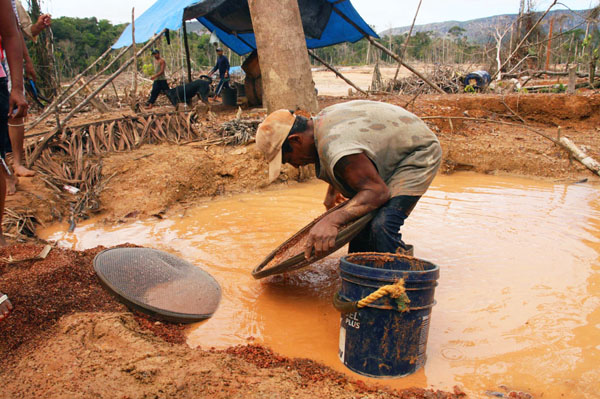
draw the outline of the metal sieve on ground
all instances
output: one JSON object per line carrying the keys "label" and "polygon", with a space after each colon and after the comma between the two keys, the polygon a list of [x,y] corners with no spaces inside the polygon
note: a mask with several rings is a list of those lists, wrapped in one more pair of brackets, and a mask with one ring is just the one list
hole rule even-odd
{"label": "metal sieve on ground", "polygon": [[211,317],[217,308],[221,297],[221,290],[217,281],[208,273],[190,263],[168,253],[150,248],[113,248],[101,252],[94,258],[94,268],[103,285],[127,305],[156,317],[171,321],[187,323],[199,321]]}

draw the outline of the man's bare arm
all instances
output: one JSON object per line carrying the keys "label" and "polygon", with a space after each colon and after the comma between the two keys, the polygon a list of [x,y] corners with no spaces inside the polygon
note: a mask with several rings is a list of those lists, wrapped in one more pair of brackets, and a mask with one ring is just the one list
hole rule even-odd
{"label": "man's bare arm", "polygon": [[27,105],[23,93],[23,60],[22,37],[18,27],[16,18],[10,0],[0,0],[0,34],[3,46],[6,52],[11,75],[12,89],[9,101],[9,116],[16,107],[18,112],[14,117],[22,117],[26,115]]}
{"label": "man's bare arm", "polygon": [[313,245],[318,256],[334,246],[336,237],[340,227],[380,207],[390,199],[390,192],[386,184],[381,178],[371,160],[365,155],[361,153],[344,157],[334,166],[334,173],[357,193],[344,207],[332,213],[323,219],[311,229],[305,250],[305,257],[309,258]]}
{"label": "man's bare arm", "polygon": [[334,167],[334,171],[338,177],[357,193],[343,208],[331,214],[333,223],[339,226],[343,225],[372,211],[378,208],[387,202],[391,196],[388,187],[379,175],[375,167],[369,158],[365,154],[361,153],[347,156],[342,158]]}

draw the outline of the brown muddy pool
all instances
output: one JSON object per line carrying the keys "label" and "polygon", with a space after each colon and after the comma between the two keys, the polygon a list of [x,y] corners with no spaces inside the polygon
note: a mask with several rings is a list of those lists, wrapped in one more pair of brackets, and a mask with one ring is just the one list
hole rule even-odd
{"label": "brown muddy pool", "polygon": [[[600,191],[598,186],[587,184],[562,184],[515,178],[460,173],[449,176],[438,176],[403,228],[405,240],[416,247],[414,255],[440,265],[441,273],[431,320],[426,366],[410,377],[375,381],[395,388],[418,386],[449,390],[458,383],[473,397],[488,397],[486,391],[520,390],[545,398],[600,398]],[[188,342],[192,346],[221,348],[251,341],[262,342],[285,356],[312,358],[355,377],[337,359],[339,315],[330,302],[338,286],[337,263],[344,250],[289,277],[274,277],[265,281],[253,280],[250,272],[274,248],[324,211],[322,203],[327,187],[318,181],[289,188],[231,197],[204,203],[163,220],[151,219],[107,227],[91,220],[78,226],[74,233],[65,233],[67,225],[52,226],[41,233],[44,238],[58,241],[64,247],[82,249],[103,245],[110,246],[127,242],[169,251],[204,268],[218,280],[223,290],[223,299],[213,318],[190,328]]]}

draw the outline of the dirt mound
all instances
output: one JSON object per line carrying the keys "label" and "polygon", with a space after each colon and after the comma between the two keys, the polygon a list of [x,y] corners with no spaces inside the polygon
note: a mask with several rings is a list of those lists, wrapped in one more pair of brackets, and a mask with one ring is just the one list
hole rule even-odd
{"label": "dirt mound", "polygon": [[[102,209],[107,219],[118,219],[163,213],[174,204],[192,203],[200,199],[255,190],[266,186],[267,176],[267,167],[261,153],[254,145],[234,147],[226,146],[200,146],[193,143],[189,145],[147,145],[136,151],[112,154],[104,159],[104,175],[115,175],[100,196]],[[283,178],[296,178],[299,174],[293,167],[285,167],[283,171],[289,174]]]}
{"label": "dirt mound", "polygon": [[240,346],[223,351],[191,349],[184,343],[183,326],[154,321],[129,312],[101,287],[92,267],[93,257],[104,248],[99,247],[83,252],[79,252],[54,248],[44,260],[23,260],[38,255],[43,247],[39,245],[16,245],[0,249],[0,289],[8,294],[15,306],[14,312],[0,324],[0,355],[3,359],[0,375],[2,386],[1,398],[29,397],[68,398],[149,398],[194,398],[211,396],[215,398],[314,397],[353,398],[357,396],[369,398],[456,398],[460,396],[439,391],[412,389],[400,392],[390,391],[350,379],[327,367],[307,359],[288,359],[258,345]]}
{"label": "dirt mound", "polygon": [[[15,352],[21,345],[31,343],[56,323],[62,316],[78,312],[124,311],[125,307],[118,302],[102,287],[93,269],[92,263],[94,256],[105,248],[99,247],[82,252],[53,248],[45,259],[10,263],[10,259],[14,261],[35,257],[44,247],[39,245],[26,244],[0,248],[0,291],[8,295],[15,308],[10,317],[0,323],[0,357],[5,359]],[[175,342],[184,342],[182,327],[172,324],[166,332],[162,325],[149,321],[144,317],[136,317],[144,326]]]}
{"label": "dirt mound", "polygon": [[157,338],[151,333],[140,328],[131,315],[123,313],[79,313],[62,318],[46,341],[21,356],[17,363],[0,371],[3,384],[2,397],[86,398],[92,397],[103,398],[247,398],[284,397],[307,398],[321,397],[336,398],[457,398],[461,396],[439,391],[412,389],[400,392],[389,391],[357,381],[353,381],[326,367],[308,360],[294,360],[283,358],[260,346],[243,346],[224,351],[211,351],[193,350],[184,345],[169,344]]}

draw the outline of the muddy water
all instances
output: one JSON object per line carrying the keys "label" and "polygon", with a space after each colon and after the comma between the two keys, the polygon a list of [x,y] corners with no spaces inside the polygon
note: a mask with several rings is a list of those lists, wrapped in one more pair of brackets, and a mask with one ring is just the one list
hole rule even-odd
{"label": "muddy water", "polygon": [[[450,390],[458,383],[475,397],[486,397],[485,391],[522,390],[543,398],[596,398],[600,396],[600,194],[597,186],[553,184],[522,179],[465,174],[438,177],[425,197],[421,200],[404,229],[406,241],[416,246],[416,256],[432,261],[441,267],[427,350],[428,359],[424,369],[407,378],[377,381],[395,387],[419,386]],[[90,223],[79,226],[72,235],[64,233],[65,226],[56,226],[45,232],[46,237],[60,241],[61,245],[78,249],[129,242],[166,250],[200,265],[215,276],[223,287],[223,300],[214,318],[193,327],[189,334],[189,343],[194,346],[219,348],[251,341],[264,343],[283,355],[316,359],[350,375],[337,358],[339,315],[329,303],[338,285],[335,257],[291,277],[257,281],[250,276],[251,269],[278,244],[323,211],[321,203],[326,189],[324,184],[314,182],[291,188],[216,200],[162,220],[153,219],[110,227]]]}

